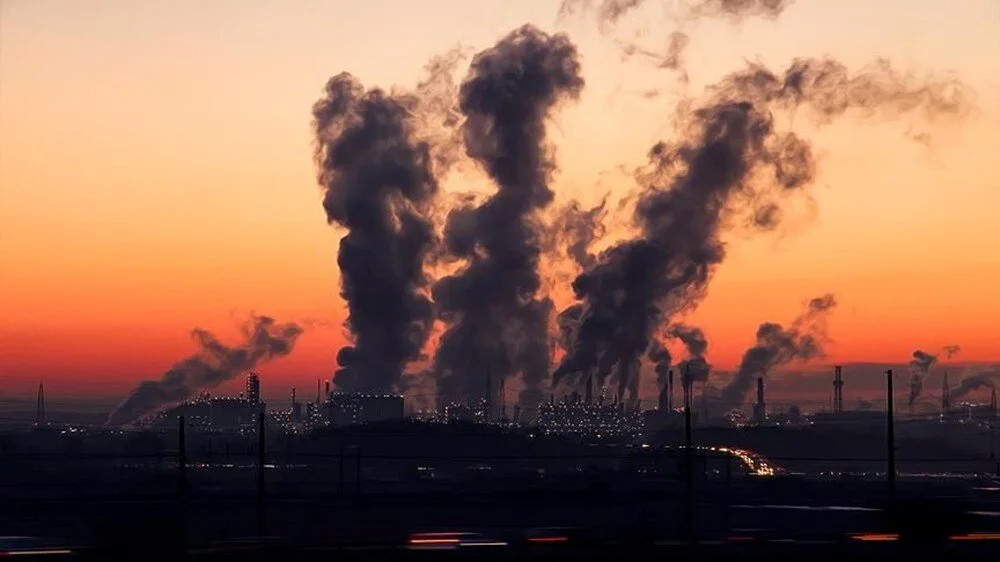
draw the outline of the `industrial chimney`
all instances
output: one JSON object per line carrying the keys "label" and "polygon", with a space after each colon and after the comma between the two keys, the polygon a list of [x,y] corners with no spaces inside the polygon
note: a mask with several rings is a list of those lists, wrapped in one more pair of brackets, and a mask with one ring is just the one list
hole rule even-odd
{"label": "industrial chimney", "polygon": [[763,377],[758,377],[757,382],[757,401],[754,405],[753,410],[753,421],[760,423],[766,420],[766,407],[764,391],[764,381]]}
{"label": "industrial chimney", "polygon": [[843,400],[842,389],[843,385],[842,374],[842,367],[838,365],[839,366],[835,366],[835,377],[833,383],[834,392],[833,407],[833,413],[840,414],[843,410]]}
{"label": "industrial chimney", "polygon": [[948,373],[945,371],[942,384],[941,397],[941,415],[947,415],[951,408],[950,399],[950,390],[948,380]]}

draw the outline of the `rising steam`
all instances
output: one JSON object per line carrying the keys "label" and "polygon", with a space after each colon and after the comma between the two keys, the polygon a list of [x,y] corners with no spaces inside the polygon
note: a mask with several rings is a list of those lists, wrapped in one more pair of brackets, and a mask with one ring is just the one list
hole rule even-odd
{"label": "rising steam", "polygon": [[937,357],[921,350],[916,350],[913,353],[910,363],[911,375],[909,400],[908,403],[912,406],[920,396],[922,392],[924,380],[932,365],[937,361]]}
{"label": "rising steam", "polygon": [[390,95],[378,89],[366,90],[350,74],[342,73],[328,80],[323,97],[313,107],[318,180],[324,191],[323,205],[329,222],[343,226],[348,231],[340,242],[338,261],[341,272],[341,290],[350,311],[346,323],[353,336],[353,344],[342,347],[336,356],[340,368],[333,379],[338,388],[347,391],[387,392],[399,389],[402,374],[408,362],[417,358],[429,335],[434,313],[425,291],[424,260],[435,236],[426,209],[437,189],[428,143],[414,140],[412,119],[417,99],[403,95]]}
{"label": "rising steam", "polygon": [[555,165],[545,137],[545,119],[562,101],[577,97],[583,86],[576,48],[565,35],[549,35],[529,25],[519,28],[473,59],[468,77],[461,86],[459,104],[466,119],[462,129],[467,154],[482,166],[498,190],[480,206],[465,205],[450,211],[445,228],[446,252],[454,259],[466,262],[460,271],[438,281],[433,288],[434,299],[446,327],[433,362],[441,400],[486,396],[488,380],[494,386],[502,379],[520,374],[523,383],[522,400],[527,405],[541,400],[541,385],[548,372],[548,324],[552,302],[537,295],[541,284],[538,268],[541,251],[538,212],[554,199],[548,184]]}
{"label": "rising steam", "polygon": [[921,108],[930,114],[959,111],[964,105],[961,88],[952,80],[918,81],[898,74],[884,61],[851,75],[841,63],[828,59],[798,59],[783,73],[773,73],[757,63],[726,77],[709,89],[706,98],[692,110],[682,114],[678,140],[658,143],[649,151],[650,166],[636,177],[644,187],[633,215],[642,235],[611,247],[572,283],[578,302],[559,314],[563,334],[573,334],[573,342],[553,376],[555,384],[572,374],[571,381],[593,371],[601,383],[611,375],[622,389],[635,374],[638,359],[648,348],[651,334],[679,313],[694,308],[705,295],[711,277],[726,255],[721,236],[733,217],[748,212],[752,229],[773,229],[782,218],[779,203],[784,193],[800,191],[812,183],[816,169],[809,143],[793,133],[775,130],[774,112],[804,107],[822,123],[853,109],[870,114],[878,112],[894,113]]}
{"label": "rising steam", "polygon": [[175,364],[157,381],[142,381],[110,415],[106,425],[117,426],[133,422],[142,416],[153,413],[163,408],[190,398],[198,391],[215,387],[247,371],[253,370],[258,364],[290,354],[303,329],[296,323],[279,323],[267,316],[253,316],[241,326],[243,341],[235,347],[229,347],[220,342],[212,333],[201,329],[194,329],[191,334],[198,347],[197,352]]}
{"label": "rising steam", "polygon": [[734,377],[722,390],[721,399],[726,409],[736,408],[742,404],[756,377],[765,376],[776,368],[793,361],[804,361],[823,356],[823,345],[827,338],[825,320],[827,313],[837,304],[833,296],[828,294],[810,300],[805,311],[787,329],[778,324],[768,322],[760,325],[756,335],[756,343],[744,353],[738,370]]}

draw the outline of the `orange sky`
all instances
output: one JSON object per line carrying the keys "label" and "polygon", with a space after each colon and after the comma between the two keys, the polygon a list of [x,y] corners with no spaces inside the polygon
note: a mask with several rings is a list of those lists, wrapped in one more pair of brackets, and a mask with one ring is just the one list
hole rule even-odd
{"label": "orange sky", "polygon": [[[328,76],[348,69],[369,85],[413,85],[427,59],[458,44],[481,49],[524,21],[554,30],[557,1],[306,2],[289,4],[269,1],[163,2],[25,0],[0,3],[0,377],[6,394],[28,394],[42,377],[66,394],[121,395],[140,378],[153,378],[193,349],[186,334],[197,325],[233,337],[236,323],[252,310],[284,319],[323,319],[330,325],[309,330],[292,356],[263,369],[276,387],[309,386],[332,372],[335,351],[344,341],[335,257],[338,231],[326,225],[311,161],[310,108]],[[821,130],[795,126],[815,141],[821,167],[811,206],[800,201],[776,235],[730,235],[729,255],[702,306],[688,319],[708,331],[712,364],[732,368],[762,320],[790,321],[808,297],[834,291],[841,304],[831,318],[830,361],[905,361],[914,348],[959,344],[968,362],[1000,359],[992,327],[999,322],[1000,236],[994,213],[1000,180],[996,158],[1000,141],[1000,9],[994,0],[800,2],[776,21],[702,22],[690,28],[690,95],[750,58],[779,68],[794,56],[833,55],[854,68],[883,55],[907,71],[954,71],[976,91],[977,111],[963,120],[842,120]],[[612,38],[601,35],[589,19],[558,24],[580,47],[588,85],[580,102],[559,112],[550,128],[561,168],[553,185],[560,201],[628,192],[629,182],[603,174],[620,164],[638,165],[652,142],[670,135],[668,119],[681,88],[674,74],[619,60]],[[451,176],[445,188],[460,192],[472,179]],[[929,133],[929,146],[907,138],[906,131]],[[648,30],[644,40],[656,42],[671,29]],[[664,92],[651,100],[636,94],[652,87]]]}

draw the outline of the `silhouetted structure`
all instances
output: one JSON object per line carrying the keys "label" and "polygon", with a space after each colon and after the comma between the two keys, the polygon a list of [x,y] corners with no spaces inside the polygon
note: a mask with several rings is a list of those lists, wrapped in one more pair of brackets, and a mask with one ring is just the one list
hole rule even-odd
{"label": "silhouetted structure", "polygon": [[252,372],[247,375],[246,384],[246,398],[250,403],[255,405],[260,404],[261,400],[260,389],[260,383],[259,374],[255,372]]}
{"label": "silhouetted structure", "polygon": [[843,386],[842,373],[842,367],[838,365],[839,366],[835,366],[835,377],[833,383],[834,392],[833,405],[833,412],[839,414],[843,412],[843,397],[842,390]]}
{"label": "silhouetted structure", "polygon": [[44,399],[44,391],[43,384],[41,381],[38,386],[36,409],[36,425],[41,426],[46,424],[46,419]]}
{"label": "silhouetted structure", "polygon": [[332,393],[322,407],[322,414],[331,425],[338,426],[361,424],[403,418],[404,410],[403,396],[388,394],[338,393]]}
{"label": "silhouetted structure", "polygon": [[753,422],[760,423],[766,420],[766,406],[764,394],[764,382],[763,377],[758,377],[757,382],[757,400],[753,407]]}
{"label": "silhouetted structure", "polygon": [[942,415],[946,415],[951,410],[950,397],[950,390],[948,380],[948,373],[945,371],[942,384],[941,399],[941,411]]}

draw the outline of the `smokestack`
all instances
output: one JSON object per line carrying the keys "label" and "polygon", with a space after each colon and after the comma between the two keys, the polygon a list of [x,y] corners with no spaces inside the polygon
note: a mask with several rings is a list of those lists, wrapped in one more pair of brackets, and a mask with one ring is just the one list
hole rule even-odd
{"label": "smokestack", "polygon": [[990,403],[991,411],[995,414],[997,410],[997,393],[995,388],[991,390],[991,401]]}
{"label": "smokestack", "polygon": [[325,395],[328,399],[329,398],[330,392],[330,381],[326,381],[325,384],[324,391],[325,389]]}
{"label": "smokestack", "polygon": [[835,377],[833,382],[834,394],[833,411],[838,414],[843,412],[843,400],[842,389],[843,385],[842,374],[842,367],[838,365],[839,366],[835,366]]}
{"label": "smokestack", "polygon": [[941,401],[941,413],[944,415],[948,414],[951,408],[950,399],[950,389],[948,379],[948,372],[945,371],[942,384]]}
{"label": "smokestack", "polygon": [[297,323],[279,323],[267,316],[252,316],[241,328],[243,340],[238,346],[230,347],[222,343],[210,332],[200,329],[192,330],[192,337],[198,346],[198,352],[176,363],[156,381],[142,381],[109,417],[107,424],[112,426],[130,423],[140,417],[189,398],[200,390],[217,386],[245,372],[253,370],[258,364],[290,354],[303,330]]}
{"label": "smokestack", "polygon": [[40,381],[37,393],[36,414],[36,426],[44,426],[46,423],[46,418],[43,383]]}
{"label": "smokestack", "polygon": [[593,374],[588,374],[586,381],[585,396],[585,403],[589,405],[593,402]]}
{"label": "smokestack", "polygon": [[759,423],[766,420],[766,409],[764,389],[764,381],[763,377],[757,377],[757,401],[753,407],[753,420]]}
{"label": "smokestack", "polygon": [[672,407],[674,399],[674,372],[671,368],[668,373],[668,411],[672,411]]}
{"label": "smokestack", "polygon": [[668,386],[666,383],[662,387],[658,397],[658,408],[661,414],[664,414],[670,411],[670,406],[669,402],[670,400]]}

